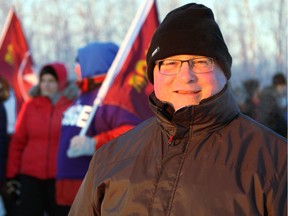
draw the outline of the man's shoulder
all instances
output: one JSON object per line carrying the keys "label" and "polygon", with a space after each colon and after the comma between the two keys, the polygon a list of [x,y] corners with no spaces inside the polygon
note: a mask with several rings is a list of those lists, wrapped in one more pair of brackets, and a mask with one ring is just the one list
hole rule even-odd
{"label": "man's shoulder", "polygon": [[287,139],[266,126],[244,114],[240,114],[238,120],[238,121],[234,123],[238,125],[232,125],[233,131],[237,129],[241,132],[241,136],[247,136],[255,137],[259,138],[256,140],[266,140],[267,143],[285,143],[286,146],[287,140]]}
{"label": "man's shoulder", "polygon": [[104,145],[98,150],[96,154],[101,162],[105,157],[106,163],[111,160],[109,159],[113,159],[113,161],[118,160],[125,158],[133,157],[138,154],[143,150],[147,148],[148,144],[151,148],[152,142],[155,138],[155,137],[159,135],[159,132],[157,128],[157,123],[155,118],[151,117],[133,128],[125,133],[112,140],[108,143]]}
{"label": "man's shoulder", "polygon": [[156,132],[155,130],[157,126],[156,118],[152,117],[140,123],[136,126],[130,130],[111,141],[113,142],[117,142],[130,144],[132,145],[135,140],[141,139],[145,140],[150,138],[154,135],[151,135]]}
{"label": "man's shoulder", "polygon": [[[130,129],[127,133],[129,133],[131,131],[131,133],[136,133],[140,131],[143,133],[144,131],[142,130],[148,130],[148,131],[152,129],[153,126],[154,128],[157,124],[156,117],[152,116],[154,117],[151,117],[143,121],[136,126],[131,130]],[[133,131],[135,132],[132,132]]]}

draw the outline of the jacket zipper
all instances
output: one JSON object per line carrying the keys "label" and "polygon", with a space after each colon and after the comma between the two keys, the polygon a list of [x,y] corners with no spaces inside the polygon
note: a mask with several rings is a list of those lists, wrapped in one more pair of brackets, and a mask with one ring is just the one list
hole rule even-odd
{"label": "jacket zipper", "polygon": [[46,174],[46,177],[49,178],[49,166],[50,150],[52,141],[51,138],[52,123],[53,119],[54,107],[52,104],[52,108],[50,114],[49,126],[48,131],[48,141],[47,156]]}
{"label": "jacket zipper", "polygon": [[[176,180],[173,189],[172,196],[171,196],[168,204],[167,215],[168,216],[170,216],[171,215],[172,205],[174,199],[175,193],[177,189],[179,180],[180,178],[180,174],[184,164],[189,147],[190,142],[189,141],[193,135],[193,125],[191,129],[191,126],[189,129],[189,134],[190,134],[188,138],[187,143],[185,145],[185,149],[182,155],[181,156],[180,165],[179,163],[179,168],[176,175]],[[168,143],[170,140],[170,144],[171,146],[174,136],[170,136]],[[195,106],[192,111],[194,115],[195,110]],[[191,134],[190,132],[191,130],[192,132]]]}
{"label": "jacket zipper", "polygon": [[174,135],[170,136],[170,137],[168,141],[168,146],[170,146],[174,143],[173,142]]}

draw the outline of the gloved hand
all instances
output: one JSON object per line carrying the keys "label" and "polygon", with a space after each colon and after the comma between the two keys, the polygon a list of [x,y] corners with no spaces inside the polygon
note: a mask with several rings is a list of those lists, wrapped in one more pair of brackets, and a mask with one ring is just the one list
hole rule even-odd
{"label": "gloved hand", "polygon": [[5,198],[6,200],[10,200],[10,202],[15,202],[17,205],[20,201],[21,185],[21,184],[17,176],[16,178],[10,179],[7,180],[3,188],[3,194],[2,192],[3,198]]}
{"label": "gloved hand", "polygon": [[75,136],[71,139],[69,148],[67,151],[67,155],[69,158],[73,158],[81,156],[91,156],[93,155],[95,151],[95,147],[96,143],[95,139],[85,136]]}

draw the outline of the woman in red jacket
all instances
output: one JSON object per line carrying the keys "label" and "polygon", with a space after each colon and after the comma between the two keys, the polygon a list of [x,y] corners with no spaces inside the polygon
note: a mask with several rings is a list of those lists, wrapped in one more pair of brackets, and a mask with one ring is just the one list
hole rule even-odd
{"label": "woman in red jacket", "polygon": [[43,67],[40,72],[39,87],[34,89],[33,97],[23,104],[17,118],[15,133],[12,138],[9,149],[7,170],[6,177],[10,179],[19,178],[21,185],[21,191],[19,207],[17,211],[20,216],[36,216],[43,215],[45,211],[49,215],[57,215],[58,210],[55,200],[55,182],[58,146],[61,126],[62,113],[71,105],[72,101],[68,99],[70,97],[64,97],[63,93],[67,85],[67,72],[65,66],[60,63],[52,63]]}

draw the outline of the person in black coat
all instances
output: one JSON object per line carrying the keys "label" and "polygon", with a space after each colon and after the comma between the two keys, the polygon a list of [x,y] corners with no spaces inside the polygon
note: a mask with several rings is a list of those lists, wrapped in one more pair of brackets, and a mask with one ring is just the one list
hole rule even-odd
{"label": "person in black coat", "polygon": [[1,76],[0,79],[0,167],[0,182],[1,186],[3,185],[5,174],[5,170],[7,154],[8,147],[7,130],[7,115],[6,110],[4,106],[4,101],[6,101],[8,99],[9,95],[9,86],[5,79],[4,80]]}
{"label": "person in black coat", "polygon": [[286,78],[283,73],[279,72],[274,75],[272,79],[272,85],[264,88],[260,94],[259,98],[260,98],[259,110],[258,117],[259,115],[258,121],[278,133],[287,138],[287,121],[286,117],[287,113],[287,87]]}
{"label": "person in black coat", "polygon": [[6,110],[4,106],[4,101],[8,100],[9,94],[9,86],[5,79],[4,80],[1,76],[0,79],[0,196],[2,197],[4,193],[5,177],[5,171],[7,155],[8,147],[7,127],[7,115]]}

